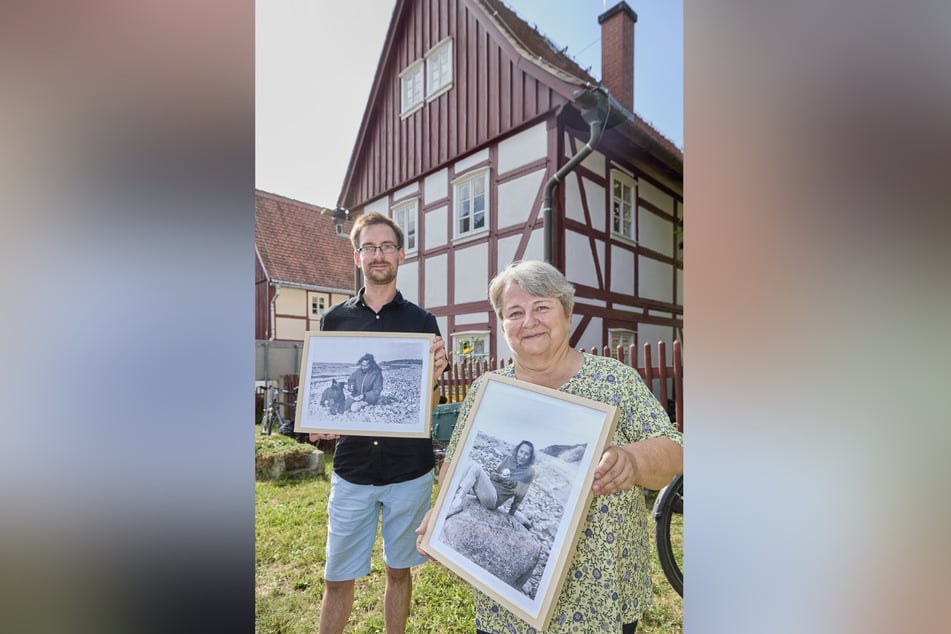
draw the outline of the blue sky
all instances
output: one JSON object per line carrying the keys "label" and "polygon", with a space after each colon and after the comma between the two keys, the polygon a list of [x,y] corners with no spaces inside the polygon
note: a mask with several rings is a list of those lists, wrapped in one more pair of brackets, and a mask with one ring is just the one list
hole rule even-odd
{"label": "blue sky", "polygon": [[[283,0],[255,3],[256,161],[256,188],[328,208],[335,205],[368,96],[395,0],[366,0],[343,2],[308,0]],[[639,17],[635,30],[635,111],[676,144],[683,148],[683,19],[682,0],[626,0]],[[505,0],[521,17],[563,48],[595,77],[600,77],[600,27],[596,17],[617,3],[613,0]]]}

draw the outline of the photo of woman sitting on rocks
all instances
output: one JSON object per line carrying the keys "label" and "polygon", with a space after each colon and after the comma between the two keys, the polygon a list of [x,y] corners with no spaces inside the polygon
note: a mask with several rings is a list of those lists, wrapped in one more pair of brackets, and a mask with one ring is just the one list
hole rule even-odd
{"label": "photo of woman sitting on rocks", "polygon": [[487,510],[498,510],[508,499],[512,500],[507,513],[528,529],[532,522],[518,509],[535,477],[535,447],[529,440],[523,440],[516,445],[511,454],[502,460],[494,470],[488,472],[480,465],[474,462],[467,467],[445,518],[447,518],[462,511],[467,495],[473,493],[477,501]]}

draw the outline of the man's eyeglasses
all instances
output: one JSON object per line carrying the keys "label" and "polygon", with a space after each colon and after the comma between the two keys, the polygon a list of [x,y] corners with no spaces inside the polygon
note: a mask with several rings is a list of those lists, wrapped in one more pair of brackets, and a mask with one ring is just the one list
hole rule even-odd
{"label": "man's eyeglasses", "polygon": [[355,250],[362,256],[372,256],[381,251],[384,255],[389,255],[397,252],[399,248],[396,244],[389,243],[385,243],[379,246],[369,245],[361,247]]}

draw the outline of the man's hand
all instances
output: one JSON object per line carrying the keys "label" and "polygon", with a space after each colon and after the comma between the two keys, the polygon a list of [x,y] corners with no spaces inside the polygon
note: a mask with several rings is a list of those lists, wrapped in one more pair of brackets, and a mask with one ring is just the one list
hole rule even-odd
{"label": "man's hand", "polygon": [[318,433],[309,433],[309,441],[314,442],[320,440],[336,440],[340,438],[340,434]]}
{"label": "man's hand", "polygon": [[448,366],[448,360],[444,341],[440,336],[436,336],[433,340],[430,351],[433,355],[434,361],[434,376],[437,377],[441,376]]}

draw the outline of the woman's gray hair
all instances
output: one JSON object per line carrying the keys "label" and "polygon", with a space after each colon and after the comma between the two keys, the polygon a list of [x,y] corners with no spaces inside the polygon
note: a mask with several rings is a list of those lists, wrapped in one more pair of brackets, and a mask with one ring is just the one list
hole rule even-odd
{"label": "woman's gray hair", "polygon": [[535,260],[527,260],[518,262],[513,262],[495,276],[489,284],[489,299],[497,315],[502,317],[502,294],[509,284],[516,283],[525,291],[534,297],[549,297],[557,299],[561,304],[566,316],[570,315],[574,302],[575,288],[558,269],[546,262]]}

